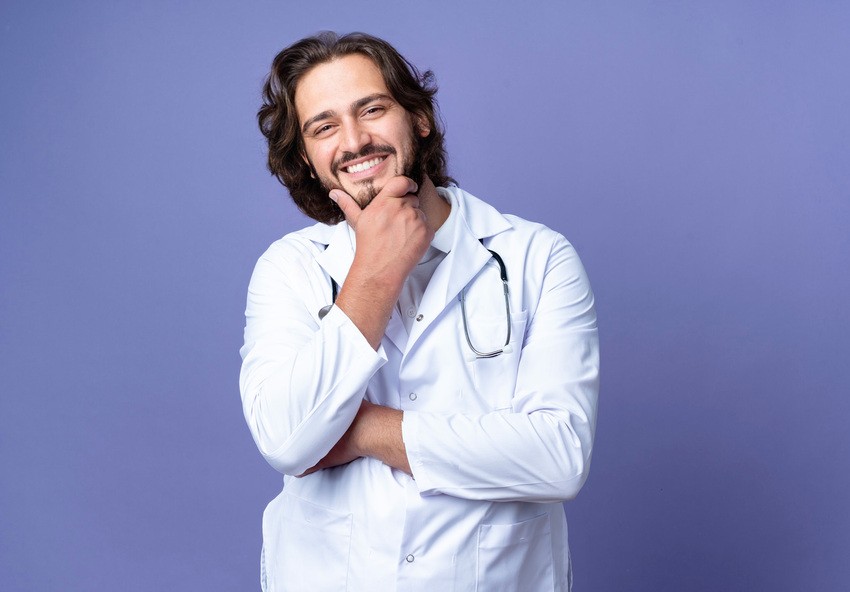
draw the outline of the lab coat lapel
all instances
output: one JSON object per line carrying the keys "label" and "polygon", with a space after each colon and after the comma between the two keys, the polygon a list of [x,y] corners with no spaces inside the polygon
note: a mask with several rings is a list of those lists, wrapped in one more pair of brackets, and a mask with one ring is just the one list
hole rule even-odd
{"label": "lab coat lapel", "polygon": [[453,207],[459,208],[459,216],[456,222],[456,229],[451,250],[435,271],[424,294],[419,311],[423,316],[422,321],[413,323],[407,346],[405,356],[410,353],[417,341],[444,312],[453,299],[457,297],[460,292],[481,270],[491,258],[491,254],[481,243],[479,239],[488,237],[510,228],[510,223],[492,207],[457,188],[453,187],[448,189],[448,196]]}
{"label": "lab coat lapel", "polygon": [[[355,245],[353,244],[347,223],[342,222],[333,229],[330,240],[326,249],[316,257],[317,262],[341,289],[353,262]],[[395,310],[386,329],[385,334],[399,350],[403,352],[409,339],[403,323]]]}
{"label": "lab coat lapel", "polygon": [[408,342],[408,335],[398,311],[394,309],[391,317],[385,330],[385,334],[399,350],[399,351],[404,352]]}
{"label": "lab coat lapel", "polygon": [[470,233],[464,231],[462,240],[454,244],[452,250],[439,265],[435,271],[424,294],[419,311],[422,315],[422,321],[413,323],[407,346],[406,355],[410,353],[419,338],[442,314],[449,303],[460,291],[484,266],[491,255]]}

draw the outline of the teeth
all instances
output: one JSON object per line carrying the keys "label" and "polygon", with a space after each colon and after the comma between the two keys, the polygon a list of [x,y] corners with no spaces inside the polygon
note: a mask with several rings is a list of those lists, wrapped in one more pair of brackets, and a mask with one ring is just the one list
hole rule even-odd
{"label": "teeth", "polygon": [[384,158],[375,158],[368,161],[363,162],[346,168],[345,170],[349,173],[358,173],[373,167],[379,164]]}

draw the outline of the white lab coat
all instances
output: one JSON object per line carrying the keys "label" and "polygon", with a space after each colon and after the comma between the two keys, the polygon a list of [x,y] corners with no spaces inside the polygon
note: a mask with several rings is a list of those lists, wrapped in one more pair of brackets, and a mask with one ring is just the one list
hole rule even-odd
{"label": "white lab coat", "polygon": [[[409,337],[396,312],[376,353],[344,313],[336,307],[321,321],[317,312],[331,301],[331,277],[342,286],[354,256],[353,235],[345,222],[335,226],[317,224],[276,241],[257,263],[249,288],[240,383],[245,417],[261,454],[284,476],[283,491],[268,505],[263,518],[263,587],[270,592],[344,590],[367,591],[567,591],[571,580],[563,501],[575,497],[587,477],[595,428],[598,387],[598,339],[593,294],[575,249],[560,235],[542,225],[505,215],[455,186],[438,189],[459,213],[452,249],[437,268],[425,292]],[[364,397],[374,403],[404,410],[403,437],[414,478],[369,458],[295,479],[323,457],[350,425]],[[458,294],[465,286],[470,335],[480,351],[501,347],[506,333],[505,305],[498,267],[486,248],[499,252],[506,265],[510,284],[511,344],[506,353],[491,359],[473,359],[464,335]]]}

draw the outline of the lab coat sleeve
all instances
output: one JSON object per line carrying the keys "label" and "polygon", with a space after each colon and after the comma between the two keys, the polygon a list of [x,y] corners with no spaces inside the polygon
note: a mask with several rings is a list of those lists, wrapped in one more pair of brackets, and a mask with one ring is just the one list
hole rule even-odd
{"label": "lab coat sleeve", "polygon": [[[321,322],[310,312],[309,303],[321,302],[320,297],[310,298],[311,290],[317,283],[306,261],[313,262],[313,257],[299,257],[299,251],[308,247],[278,241],[257,263],[249,285],[246,312],[245,342],[240,351],[243,361],[240,376],[240,387],[244,415],[259,450],[272,467],[285,474],[299,475],[317,463],[341,437],[355,417],[371,377],[386,361],[382,350],[375,352],[344,312],[334,306]],[[330,298],[330,284],[326,281],[326,299]]]}
{"label": "lab coat sleeve", "polygon": [[599,378],[599,348],[594,300],[586,274],[575,250],[563,237],[557,234],[549,251],[536,308],[529,311],[528,325],[522,347],[515,389],[510,408],[477,415],[463,414],[450,415],[405,411],[403,422],[403,437],[416,484],[422,495],[444,494],[474,500],[550,502],[573,499],[587,479],[595,431]]}

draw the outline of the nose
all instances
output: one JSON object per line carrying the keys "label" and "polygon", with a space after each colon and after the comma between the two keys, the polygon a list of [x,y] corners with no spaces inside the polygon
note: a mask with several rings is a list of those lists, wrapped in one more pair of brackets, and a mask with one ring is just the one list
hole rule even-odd
{"label": "nose", "polygon": [[365,146],[371,142],[371,137],[367,130],[357,119],[347,122],[343,125],[341,131],[340,150],[346,152],[356,154]]}

